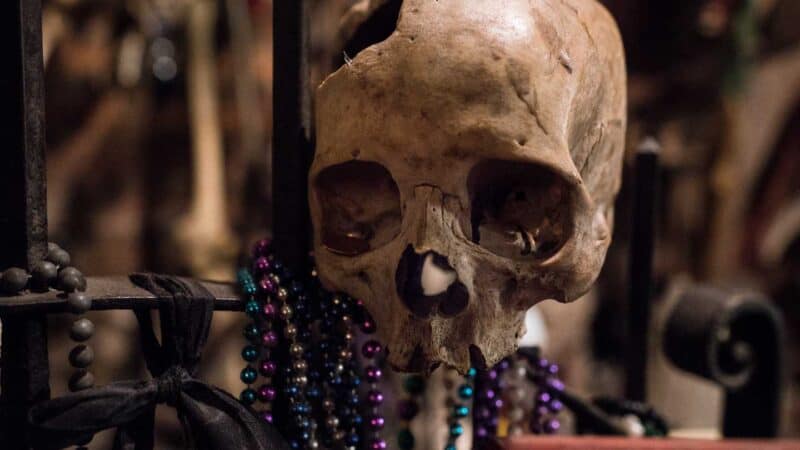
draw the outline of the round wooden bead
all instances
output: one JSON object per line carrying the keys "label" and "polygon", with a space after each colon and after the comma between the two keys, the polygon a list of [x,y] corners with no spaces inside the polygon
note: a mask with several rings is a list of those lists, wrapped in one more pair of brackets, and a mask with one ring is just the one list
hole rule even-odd
{"label": "round wooden bead", "polygon": [[91,299],[85,294],[80,292],[73,292],[68,295],[67,300],[67,308],[70,313],[77,315],[81,315],[89,311],[91,307],[92,303]]}
{"label": "round wooden bead", "polygon": [[82,273],[77,269],[73,267],[67,267],[60,270],[58,274],[58,288],[66,292],[73,292],[77,290],[84,290],[86,286],[86,282]]}
{"label": "round wooden bead", "polygon": [[56,279],[58,274],[58,269],[56,265],[48,261],[41,261],[34,266],[31,275],[31,280],[34,286],[39,289],[45,289],[52,285]]}
{"label": "round wooden bead", "polygon": [[29,276],[25,270],[18,268],[9,268],[0,274],[0,290],[4,293],[14,295],[25,289],[28,282]]}
{"label": "round wooden bead", "polygon": [[56,265],[60,267],[64,267],[70,265],[71,259],[69,253],[57,246],[49,249],[46,259]]}
{"label": "round wooden bead", "polygon": [[92,347],[84,344],[81,344],[74,347],[69,354],[69,360],[71,365],[76,368],[84,369],[88,367],[93,363],[95,355]]}
{"label": "round wooden bead", "polygon": [[71,392],[75,392],[88,389],[94,386],[95,380],[94,375],[89,371],[85,369],[79,369],[70,377],[69,384],[69,389]]}
{"label": "round wooden bead", "polygon": [[73,340],[77,342],[83,342],[89,339],[93,336],[95,330],[95,326],[91,320],[84,318],[82,318],[75,321],[72,326],[70,331],[70,335]]}

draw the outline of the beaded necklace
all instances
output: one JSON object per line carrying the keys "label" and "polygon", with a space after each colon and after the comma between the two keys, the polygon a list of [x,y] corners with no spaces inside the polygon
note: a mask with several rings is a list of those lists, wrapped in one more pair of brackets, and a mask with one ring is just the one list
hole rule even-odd
{"label": "beaded necklace", "polygon": [[[264,421],[277,424],[293,449],[333,448],[382,450],[389,447],[381,435],[386,420],[379,410],[385,399],[379,385],[383,374],[381,366],[383,346],[371,337],[376,331],[376,324],[362,303],[344,295],[329,293],[322,288],[314,270],[305,278],[296,277],[273,255],[270,240],[262,240],[254,247],[252,267],[238,271],[238,281],[246,302],[245,309],[250,321],[243,330],[248,343],[242,350],[242,357],[246,364],[239,377],[248,386],[240,393],[240,401],[256,410]],[[557,379],[558,367],[538,357],[518,355],[502,361],[492,369],[481,371],[471,367],[457,389],[450,389],[448,435],[444,450],[456,450],[457,439],[465,433],[461,420],[473,416],[473,443],[477,449],[498,435],[499,419],[503,413],[511,424],[510,431],[521,432],[526,418],[528,431],[539,434],[558,432],[560,424],[556,416],[563,407],[557,397],[565,386]],[[419,398],[425,392],[425,379],[418,375],[411,375],[404,379],[404,389],[408,397],[399,402],[397,412],[402,425],[397,437],[400,450],[414,450],[416,442],[409,425],[419,412]],[[523,401],[530,392],[525,386],[527,372],[533,373],[535,398],[530,409],[525,410]],[[357,358],[353,353],[356,328],[366,337]],[[291,414],[274,414],[277,407]]]}
{"label": "beaded necklace", "polygon": [[[270,241],[262,240],[254,247],[252,268],[238,271],[238,280],[246,302],[245,310],[252,321],[245,326],[244,334],[249,342],[242,351],[242,358],[248,363],[241,373],[241,379],[247,386],[240,395],[240,400],[251,407],[260,402],[256,409],[264,421],[277,422],[278,416],[273,411],[279,401],[284,403],[292,417],[278,424],[293,449],[341,448],[354,449],[363,443],[374,450],[388,447],[380,434],[386,421],[378,409],[385,399],[378,387],[383,372],[377,361],[382,352],[382,345],[373,339],[366,340],[361,349],[361,358],[367,366],[363,373],[370,387],[362,398],[359,391],[362,381],[357,362],[351,349],[355,339],[354,332],[356,327],[367,337],[377,331],[374,322],[362,303],[343,295],[333,295],[321,288],[314,271],[304,280],[295,277],[273,255]],[[263,383],[257,390],[253,387],[261,376]],[[286,355],[280,355],[282,347],[289,350]],[[362,409],[368,412],[367,421],[363,418]],[[253,365],[258,360],[258,371]]]}

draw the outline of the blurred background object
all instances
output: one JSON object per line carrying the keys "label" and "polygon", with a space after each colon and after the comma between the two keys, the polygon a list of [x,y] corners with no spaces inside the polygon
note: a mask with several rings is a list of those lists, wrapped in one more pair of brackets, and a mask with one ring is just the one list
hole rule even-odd
{"label": "blurred background object", "polygon": [[[271,230],[271,157],[272,97],[272,5],[270,0],[52,0],[44,2],[44,50],[46,62],[48,198],[51,239],[69,250],[83,272],[98,275],[129,273],[141,269],[219,279],[232,279],[240,250]],[[646,134],[656,136],[663,146],[655,262],[657,297],[668,298],[667,290],[680,280],[701,280],[723,286],[755,289],[767,294],[787,318],[790,387],[785,396],[784,435],[800,436],[800,326],[800,148],[800,7],[794,0],[677,0],[671,1],[607,0],[603,1],[619,22],[628,53],[630,118],[628,172],[635,146]],[[619,200],[614,243],[595,293],[574,306],[542,305],[544,320],[549,326],[549,356],[563,364],[569,385],[591,394],[622,395],[624,379],[626,260],[630,238],[631,176],[627,177]],[[93,316],[99,329],[97,377],[100,384],[143,370],[142,361],[133,359],[136,335],[132,314],[116,312]],[[316,0],[312,8],[313,86],[346,60],[336,52],[339,21],[353,0]],[[239,315],[220,315],[207,348],[205,378],[238,393]],[[709,399],[721,394],[707,384],[689,378],[699,386],[686,397],[694,400],[670,416],[677,428],[719,428],[718,415],[707,412]],[[64,361],[68,343],[62,334],[65,323],[53,323],[51,361]],[[65,391],[66,367],[53,363],[55,394]],[[178,427],[165,417],[163,428]]]}

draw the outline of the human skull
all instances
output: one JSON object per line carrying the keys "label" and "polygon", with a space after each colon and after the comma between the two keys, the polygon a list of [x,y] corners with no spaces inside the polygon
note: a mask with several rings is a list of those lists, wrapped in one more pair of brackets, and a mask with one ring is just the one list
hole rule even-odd
{"label": "human skull", "polygon": [[[324,81],[317,92],[317,150],[311,169],[309,193],[319,276],[325,286],[361,298],[375,320],[393,366],[404,371],[431,371],[441,362],[465,372],[470,366],[489,367],[515,350],[526,310],[546,298],[568,303],[586,293],[600,271],[610,240],[614,199],[620,184],[626,120],[626,88],[623,46],[614,19],[594,0],[403,0],[395,29],[386,39],[364,49]],[[360,11],[375,11],[376,1],[360,3]]]}

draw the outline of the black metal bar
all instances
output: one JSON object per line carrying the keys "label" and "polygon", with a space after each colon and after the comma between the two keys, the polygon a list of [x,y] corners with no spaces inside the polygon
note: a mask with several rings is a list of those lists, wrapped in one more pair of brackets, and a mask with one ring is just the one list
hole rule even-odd
{"label": "black metal bar", "polygon": [[777,436],[780,423],[780,412],[785,352],[783,320],[780,313],[765,296],[757,293],[725,290],[708,286],[688,286],[679,296],[669,315],[662,340],[664,353],[674,365],[683,370],[711,381],[725,390],[725,410],[723,416],[723,436],[733,438],[768,438]]}
{"label": "black metal bar", "polygon": [[657,189],[659,174],[659,144],[653,139],[647,139],[639,147],[636,156],[633,209],[632,214],[633,219],[629,265],[628,315],[627,319],[628,333],[628,346],[626,358],[626,397],[631,400],[644,402],[646,398],[646,376],[648,335],[650,324],[650,304],[652,292],[652,272],[655,226],[655,210],[657,198]]}
{"label": "black metal bar", "polygon": [[[41,25],[41,0],[13,0],[4,2],[0,8],[0,50],[4,63],[0,71],[0,129],[0,141],[4,148],[0,165],[0,270],[13,266],[30,269],[45,256],[47,249],[47,230],[44,159],[44,83]],[[27,415],[29,407],[35,402],[49,398],[49,376],[47,354],[46,315],[2,314],[2,362],[0,377],[0,404],[3,414],[2,422],[5,432],[0,434],[3,449],[17,449],[28,448]]]}
{"label": "black metal bar", "polygon": [[[92,310],[153,309],[159,305],[159,299],[150,292],[135,285],[125,275],[115,277],[87,277],[87,288],[86,293],[92,300]],[[58,291],[50,291],[41,293],[30,293],[22,296],[10,297],[0,297],[0,315],[8,312],[21,313],[57,314],[67,312],[66,295]],[[245,302],[240,299],[236,284],[230,283],[199,281],[215,297],[215,311],[243,311]]]}
{"label": "black metal bar", "polygon": [[310,230],[310,219],[307,196],[307,175],[312,153],[311,97],[309,79],[309,0],[274,1],[274,34],[273,115],[274,119],[273,142],[273,229],[276,251],[283,262],[298,273],[307,272]]}

